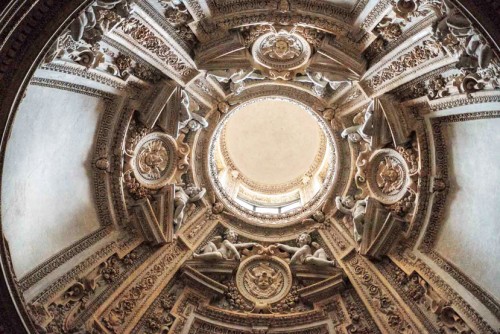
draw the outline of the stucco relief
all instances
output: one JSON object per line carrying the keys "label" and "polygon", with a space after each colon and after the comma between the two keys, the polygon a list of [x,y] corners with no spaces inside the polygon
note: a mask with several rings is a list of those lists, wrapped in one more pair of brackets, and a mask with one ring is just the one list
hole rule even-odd
{"label": "stucco relief", "polygon": [[299,35],[293,33],[293,31],[289,32],[283,30],[277,32],[275,31],[264,34],[255,41],[252,47],[252,54],[256,62],[262,66],[280,71],[285,70],[292,70],[301,67],[308,61],[311,54],[311,49],[308,43]]}
{"label": "stucco relief", "polygon": [[[383,280],[384,271],[372,263],[414,242],[425,224],[425,204],[430,198],[445,199],[449,185],[446,177],[430,174],[431,165],[425,162],[436,139],[422,135],[424,113],[498,102],[498,65],[488,36],[481,34],[453,1],[398,1],[373,3],[359,0],[350,12],[336,5],[302,1],[264,2],[265,12],[259,3],[200,1],[149,3],[136,7],[124,1],[95,3],[78,14],[57,41],[49,36],[52,11],[72,12],[62,5],[43,1],[32,6],[39,12],[20,18],[19,29],[0,48],[7,61],[0,67],[0,78],[15,78],[38,45],[26,46],[34,37],[55,42],[39,70],[50,79],[34,79],[32,84],[53,88],[57,74],[69,74],[89,88],[85,94],[94,94],[97,88],[118,95],[106,101],[123,109],[106,110],[97,139],[97,151],[89,160],[97,176],[94,181],[99,209],[111,207],[113,220],[104,216],[104,228],[52,258],[17,283],[31,299],[28,309],[35,324],[48,332],[180,333],[192,330],[230,332],[233,325],[249,333],[329,333],[335,326],[335,331],[382,332],[418,332],[436,325],[443,331],[488,333],[499,327],[491,315],[470,305],[484,304],[489,311],[498,313],[498,304],[479,287],[432,252],[426,254],[457,281],[449,285],[433,269],[419,261],[409,266],[395,261],[395,266],[417,271],[393,280]],[[311,106],[336,140],[347,137],[334,151],[343,160],[332,175],[351,174],[351,180],[331,178],[319,201],[293,215],[272,218],[235,211],[202,175],[207,166],[206,150],[214,126],[205,122],[215,114],[224,117],[234,105],[264,94],[288,94]],[[331,31],[349,56],[358,57],[370,42],[375,47],[382,38],[387,41],[358,87],[327,71],[307,70],[308,63]],[[242,54],[258,48],[259,55],[252,59],[260,68],[246,68],[229,61],[199,73],[192,52],[196,43],[209,41],[221,32],[245,30],[262,23],[285,30],[261,29],[244,37]],[[145,101],[162,90],[167,72],[185,87],[184,110],[174,110]],[[364,108],[371,96],[411,80],[391,93],[407,103],[400,110],[384,109],[385,123],[381,127],[376,109]],[[431,212],[431,221],[422,247],[430,247],[439,226],[439,214]],[[222,226],[238,229],[210,243],[200,240]],[[15,101],[17,81],[0,88],[3,101]],[[397,294],[408,293],[417,305],[410,309]],[[101,239],[103,245],[87,258],[80,257]],[[166,115],[184,118],[162,124],[158,120]],[[248,222],[256,217],[267,222],[258,228]],[[177,241],[164,228],[175,224]],[[473,295],[471,303],[462,299],[465,289]],[[160,126],[175,123],[177,134]],[[171,282],[180,282],[177,293],[172,295]],[[429,327],[422,325],[428,317],[438,320]],[[154,111],[149,119],[142,118],[148,108]],[[161,312],[148,313],[150,307],[161,307]],[[417,33],[428,37],[415,44]],[[194,105],[201,99],[205,105],[197,110]],[[57,84],[73,90],[74,83]],[[368,258],[352,253],[353,247]],[[418,141],[406,132],[417,132]],[[289,227],[267,225],[289,223]],[[405,51],[390,53],[399,46]],[[347,294],[345,288],[344,279],[349,281]],[[10,62],[21,54],[19,62]],[[189,255],[199,248],[192,260]]]}
{"label": "stucco relief", "polygon": [[237,286],[241,294],[250,301],[256,303],[258,308],[266,304],[270,304],[279,301],[284,298],[291,288],[292,278],[290,270],[285,262],[278,258],[269,258],[257,255],[245,259],[240,265],[236,274],[236,280]]}
{"label": "stucco relief", "polygon": [[410,180],[408,167],[405,160],[397,151],[389,149],[381,149],[383,150],[376,151],[370,158],[367,169],[367,184],[373,195],[380,201],[387,204],[393,204],[402,198],[406,193]]}
{"label": "stucco relief", "polygon": [[175,170],[175,163],[178,159],[175,141],[169,136],[156,133],[152,133],[147,135],[138,142],[133,154],[133,161],[131,162],[134,173],[140,182],[152,188],[161,187],[165,181],[169,180]]}

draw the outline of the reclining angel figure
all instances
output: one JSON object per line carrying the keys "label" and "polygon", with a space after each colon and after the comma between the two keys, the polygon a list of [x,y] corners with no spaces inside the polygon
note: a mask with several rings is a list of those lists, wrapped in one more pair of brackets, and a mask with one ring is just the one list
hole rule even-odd
{"label": "reclining angel figure", "polygon": [[[329,260],[324,249],[320,247],[320,245],[315,242],[312,242],[311,236],[307,233],[303,233],[298,236],[296,240],[298,247],[294,247],[282,244],[277,244],[278,248],[292,255],[290,262],[290,265],[297,264],[301,264],[321,266],[323,267],[328,266],[335,266],[335,261]],[[311,246],[317,249],[313,254]]]}
{"label": "reclining angel figure", "polygon": [[239,261],[241,257],[239,251],[246,248],[250,248],[256,246],[257,244],[252,242],[246,243],[237,243],[238,235],[234,230],[229,229],[224,233],[224,237],[218,236],[213,239],[205,246],[204,246],[199,254],[193,254],[193,257],[199,259],[207,261],[212,261],[235,260]]}

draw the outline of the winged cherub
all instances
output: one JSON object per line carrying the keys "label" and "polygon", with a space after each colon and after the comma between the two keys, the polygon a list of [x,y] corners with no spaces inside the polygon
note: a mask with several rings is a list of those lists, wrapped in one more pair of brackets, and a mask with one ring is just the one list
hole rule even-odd
{"label": "winged cherub", "polygon": [[277,290],[282,287],[283,279],[279,272],[274,269],[267,263],[263,262],[258,266],[251,269],[247,271],[244,277],[245,282],[253,294],[262,298],[267,298],[276,294]]}

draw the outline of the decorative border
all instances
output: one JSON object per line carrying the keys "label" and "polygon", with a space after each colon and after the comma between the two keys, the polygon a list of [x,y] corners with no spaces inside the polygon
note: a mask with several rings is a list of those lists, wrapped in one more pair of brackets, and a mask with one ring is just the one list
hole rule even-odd
{"label": "decorative border", "polygon": [[102,227],[97,230],[86,237],[67,247],[61,251],[33,269],[18,281],[18,286],[23,293],[40,281],[49,274],[61,266],[61,265],[98,242],[100,240],[104,238],[110,234],[112,229],[108,227]]}
{"label": "decorative border", "polygon": [[113,76],[109,75],[102,74],[97,71],[87,68],[81,65],[76,65],[68,63],[60,64],[62,63],[50,63],[41,65],[40,69],[49,71],[53,71],[72,75],[81,77],[87,79],[115,88],[119,90],[124,90],[126,86],[123,80]]}
{"label": "decorative border", "polygon": [[477,298],[498,318],[500,318],[500,303],[489,293],[483,289],[458,268],[449,262],[434,250],[432,250],[425,254],[434,261],[440,268],[444,270]]}
{"label": "decorative border", "polygon": [[342,39],[359,50],[363,49],[363,40],[355,42],[354,37],[350,36],[350,28],[349,24],[338,19],[332,18],[334,16],[329,16],[311,13],[307,14],[296,12],[282,12],[266,10],[256,10],[249,12],[236,12],[229,16],[218,16],[204,19],[197,22],[193,29],[201,41],[208,41],[221,35],[221,32],[243,26],[247,26],[261,24],[269,22],[289,22],[290,24],[299,23],[306,25],[315,26],[319,29],[324,30],[335,35],[344,37]]}
{"label": "decorative border", "polygon": [[190,48],[188,44],[177,34],[175,30],[168,22],[163,15],[162,15],[147,1],[137,1],[135,4],[156,23],[163,29],[164,29],[166,33],[174,39],[185,52],[189,53]]}
{"label": "decorative border", "polygon": [[31,302],[36,303],[44,304],[50,301],[60,292],[69,286],[75,279],[77,277],[89,269],[113,254],[117,248],[117,243],[114,241],[108,244],[83,261],[59,278],[48,287],[36,296]]}
{"label": "decorative border", "polygon": [[399,295],[395,295],[393,291],[389,290],[385,284],[376,274],[368,263],[366,259],[352,250],[343,260],[344,264],[344,268],[350,275],[355,282],[351,282],[357,285],[358,294],[369,304],[373,311],[379,314],[378,318],[382,327],[380,330],[385,333],[400,333],[409,330],[415,332],[419,332],[420,327],[406,311],[404,306],[399,299]]}
{"label": "decorative border", "polygon": [[490,333],[492,334],[497,333],[467,302],[461,297],[440,277],[434,273],[430,267],[420,260],[418,260],[415,266],[418,273],[427,281],[435,288],[437,288],[443,292],[452,302],[455,305],[463,312],[466,316],[480,331],[480,333]]}
{"label": "decorative border", "polygon": [[418,239],[424,222],[429,205],[430,191],[429,189],[430,185],[430,173],[431,159],[429,143],[429,139],[426,132],[424,123],[420,120],[417,124],[415,131],[417,143],[419,148],[419,162],[420,170],[425,171],[429,171],[425,174],[421,172],[418,182],[419,193],[417,197],[417,202],[415,206],[415,213],[409,229],[407,243],[410,248],[414,246]]}
{"label": "decorative border", "polygon": [[[410,45],[393,56],[390,61],[385,62],[379,68],[370,69],[369,73],[360,84],[364,89],[372,94],[381,92],[394,83],[400,82],[420,71],[433,66],[438,63],[444,60],[449,60],[446,54],[438,44],[426,35],[411,45]],[[414,67],[404,67],[404,71],[398,73],[393,71],[404,66],[400,65],[405,62],[409,58],[414,58]],[[389,76],[388,78],[384,78],[384,75]]]}
{"label": "decorative border", "polygon": [[376,264],[378,270],[382,273],[385,278],[401,297],[403,300],[409,307],[415,315],[419,318],[426,329],[429,333],[438,332],[438,329],[431,320],[418,306],[411,294],[404,290],[398,282],[394,279],[394,272],[402,272],[401,268],[399,268],[391,259],[386,259],[380,263]]}
{"label": "decorative border", "polygon": [[[435,100],[436,102],[432,101],[429,103],[430,107],[430,111],[434,112],[449,109],[456,107],[470,105],[474,104],[491,103],[500,102],[500,94],[494,94],[497,92],[493,91],[493,94],[489,95],[478,95],[472,96],[465,95],[457,96],[453,96],[452,99],[446,98]],[[467,116],[463,116],[468,119],[460,119],[461,115],[455,115],[447,117],[450,119],[444,119],[443,122],[458,122],[475,119]],[[483,118],[494,118],[499,116],[487,117],[480,117]],[[488,113],[487,111],[482,113]],[[461,114],[464,115],[469,115],[467,114]]]}
{"label": "decorative border", "polygon": [[374,58],[370,59],[370,63],[373,64],[378,62],[384,57],[392,52],[396,48],[403,43],[416,35],[429,26],[433,24],[433,21],[437,19],[434,13],[432,11],[430,14],[424,17],[417,23],[413,25],[408,29],[403,32],[401,36],[389,42],[389,43],[382,52],[376,54]]}
{"label": "decorative border", "polygon": [[389,6],[391,6],[392,2],[391,0],[382,0],[378,2],[375,6],[364,19],[362,25],[361,23],[361,28],[367,30],[372,30],[381,19],[384,14]]}
{"label": "decorative border", "polygon": [[[181,243],[169,243],[162,248],[158,249],[151,258],[152,260],[148,268],[143,271],[118,294],[115,298],[98,317],[100,322],[105,325],[111,332],[126,332],[132,324],[133,320],[142,315],[145,308],[143,303],[150,298],[154,293],[158,294],[170,280],[178,269],[183,260],[186,260],[191,253],[188,247]],[[115,318],[119,315],[119,319]]]}

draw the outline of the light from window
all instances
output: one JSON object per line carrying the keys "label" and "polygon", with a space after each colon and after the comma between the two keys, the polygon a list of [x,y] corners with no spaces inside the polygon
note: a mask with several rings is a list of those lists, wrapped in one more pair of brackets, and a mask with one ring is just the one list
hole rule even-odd
{"label": "light from window", "polygon": [[258,213],[271,214],[278,214],[287,212],[297,208],[301,208],[302,204],[300,199],[282,206],[277,207],[269,206],[258,206],[254,204],[248,202],[238,197],[237,196],[236,202],[244,208]]}

